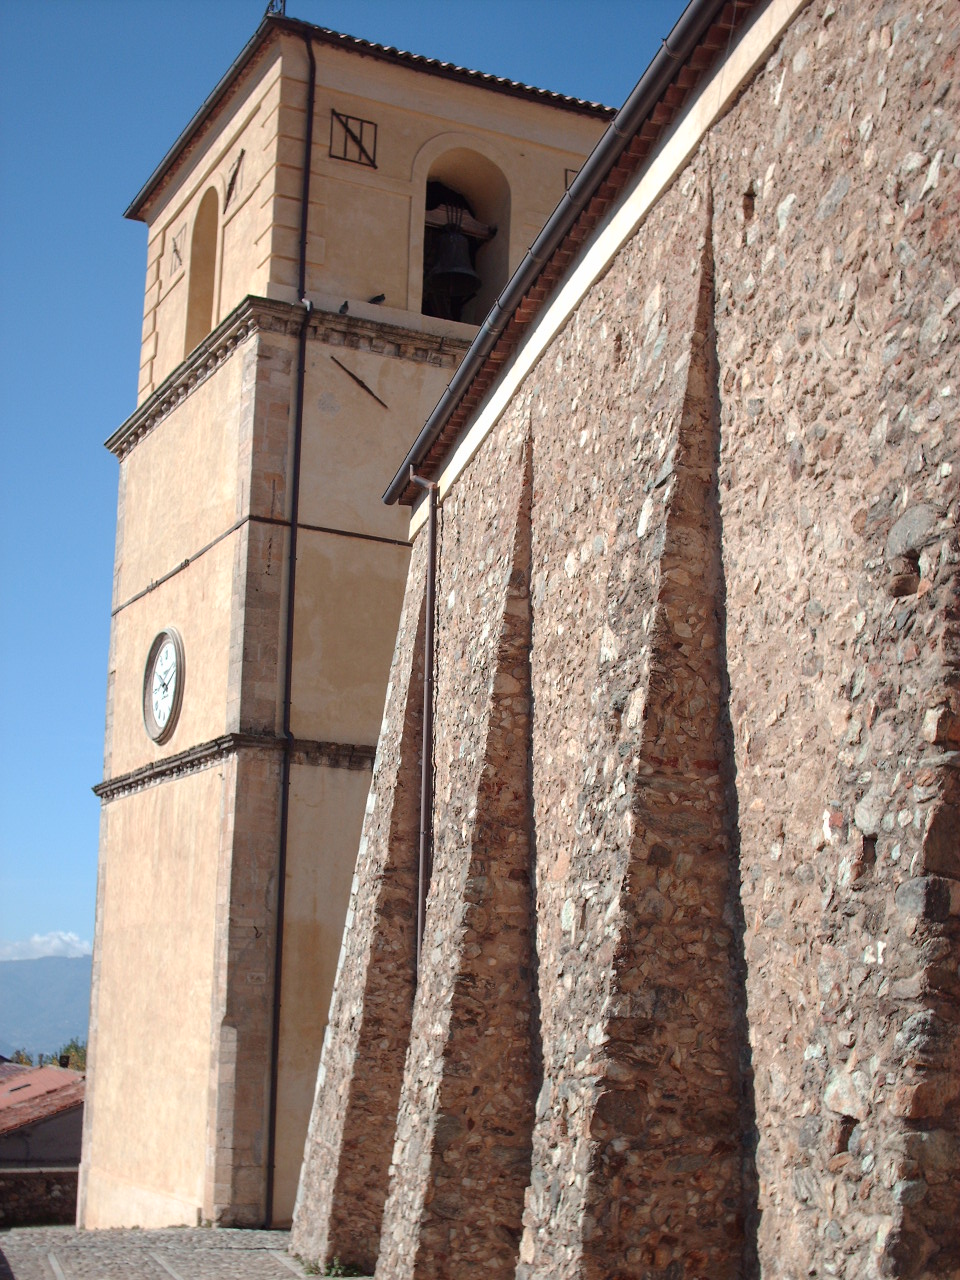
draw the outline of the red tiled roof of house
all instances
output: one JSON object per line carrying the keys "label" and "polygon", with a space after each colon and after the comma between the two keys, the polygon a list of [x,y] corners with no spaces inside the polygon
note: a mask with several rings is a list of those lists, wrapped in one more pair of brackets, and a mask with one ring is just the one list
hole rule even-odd
{"label": "red tiled roof of house", "polygon": [[45,1066],[37,1068],[23,1067],[12,1073],[8,1069],[19,1064],[1,1064],[7,1069],[0,1072],[0,1136],[81,1105],[84,1099],[85,1077],[80,1073],[54,1066]]}

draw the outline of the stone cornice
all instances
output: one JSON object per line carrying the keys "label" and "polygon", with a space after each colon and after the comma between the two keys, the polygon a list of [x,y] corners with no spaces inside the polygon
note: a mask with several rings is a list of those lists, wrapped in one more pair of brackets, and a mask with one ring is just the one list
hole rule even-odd
{"label": "stone cornice", "polygon": [[[282,752],[288,744],[282,735],[231,733],[97,784],[91,789],[104,802],[137,792],[161,782],[194,773],[210,767],[225,757],[246,749]],[[355,770],[372,769],[376,748],[370,745],[295,739],[289,744],[292,763]]]}
{"label": "stone cornice", "polygon": [[[303,324],[304,311],[301,306],[249,295],[164,381],[105,442],[105,447],[121,459],[223,364],[241,344],[257,332],[297,337]],[[470,344],[466,339],[434,334],[315,308],[309,316],[308,338],[333,346],[368,351],[389,357],[454,368]]]}

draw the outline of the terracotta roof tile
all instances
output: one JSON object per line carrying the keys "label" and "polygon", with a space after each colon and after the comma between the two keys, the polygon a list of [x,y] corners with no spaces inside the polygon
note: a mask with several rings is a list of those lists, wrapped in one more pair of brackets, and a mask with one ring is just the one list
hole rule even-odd
{"label": "terracotta roof tile", "polygon": [[[21,1067],[16,1073],[0,1072],[0,1136],[81,1105],[84,1099],[85,1077],[77,1072],[52,1066],[37,1068]],[[1,1064],[7,1067],[18,1064]]]}

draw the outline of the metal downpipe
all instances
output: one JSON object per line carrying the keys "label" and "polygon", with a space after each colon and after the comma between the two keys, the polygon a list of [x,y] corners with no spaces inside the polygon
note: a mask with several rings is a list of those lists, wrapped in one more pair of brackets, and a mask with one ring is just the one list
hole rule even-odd
{"label": "metal downpipe", "polygon": [[438,483],[418,477],[411,466],[408,480],[428,492],[427,551],[427,574],[425,600],[425,626],[420,825],[417,914],[417,941],[414,966],[415,984],[419,985],[421,969],[421,952],[424,933],[426,901],[432,869],[433,785],[433,723],[435,644],[435,608],[437,539]]}
{"label": "metal downpipe", "polygon": [[306,298],[306,258],[316,72],[316,61],[311,40],[308,35],[305,39],[309,68],[307,92],[301,200],[298,275],[298,295],[305,309],[299,336],[290,485],[291,490],[285,630],[285,656],[282,733],[284,738],[280,786],[280,824],[277,875],[278,880],[271,1039],[266,1185],[265,1226],[272,1227],[277,1137],[283,938],[285,914],[285,888],[289,822],[291,755],[293,746],[292,721],[292,695],[296,576],[306,354],[308,331],[312,305]]}

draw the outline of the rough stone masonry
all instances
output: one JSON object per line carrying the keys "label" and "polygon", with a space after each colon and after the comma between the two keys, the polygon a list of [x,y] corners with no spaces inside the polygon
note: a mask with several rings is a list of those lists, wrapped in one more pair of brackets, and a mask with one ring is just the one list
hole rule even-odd
{"label": "rough stone masonry", "polygon": [[415,549],[295,1221],[294,1248],[309,1257],[376,1263],[378,1279],[487,1275],[528,1280],[729,1277],[944,1277],[960,1275],[960,553],[958,549],[960,226],[960,7],[951,0],[819,0],[805,8],[571,316],[443,502],[438,581],[435,852],[421,979],[414,996],[412,919],[425,538]]}

